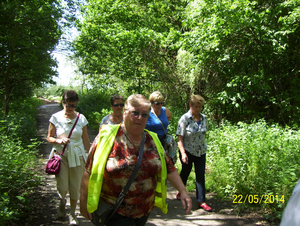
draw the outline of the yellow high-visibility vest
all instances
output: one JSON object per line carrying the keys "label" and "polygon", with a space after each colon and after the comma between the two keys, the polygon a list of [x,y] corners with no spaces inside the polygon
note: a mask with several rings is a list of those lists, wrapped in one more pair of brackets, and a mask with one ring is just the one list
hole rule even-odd
{"label": "yellow high-visibility vest", "polygon": [[[115,138],[119,129],[120,125],[103,125],[100,132],[99,137],[99,141],[94,155],[91,173],[88,188],[87,209],[89,213],[93,213],[97,209],[101,193],[104,172],[107,160],[113,146]],[[155,197],[155,206],[161,209],[165,215],[168,211],[166,200],[167,194],[167,187],[166,183],[167,175],[167,169],[165,159],[164,150],[158,138],[156,133],[151,132],[145,129],[151,136],[157,148],[161,161],[162,170],[157,174],[157,183]]]}

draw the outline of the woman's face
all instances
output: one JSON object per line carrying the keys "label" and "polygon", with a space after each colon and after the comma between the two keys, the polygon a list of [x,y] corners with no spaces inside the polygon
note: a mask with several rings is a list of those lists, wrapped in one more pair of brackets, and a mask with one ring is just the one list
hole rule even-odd
{"label": "woman's face", "polygon": [[164,101],[160,100],[161,101],[151,101],[151,107],[156,111],[154,112],[159,112],[161,109],[163,105]]}
{"label": "woman's face", "polygon": [[144,130],[145,126],[146,126],[147,120],[149,116],[149,110],[148,106],[142,105],[138,105],[140,106],[129,106],[128,111],[125,111],[124,114],[124,124],[128,133],[132,134],[133,135],[141,135]]}
{"label": "woman's face", "polygon": [[77,106],[77,102],[70,101],[70,102],[63,103],[64,111],[65,109],[65,114],[71,116],[73,114],[74,114],[76,106]]}
{"label": "woman's face", "polygon": [[122,114],[124,105],[123,101],[120,99],[116,99],[115,101],[114,99],[114,104],[112,105],[111,106],[112,109],[115,114]]}
{"label": "woman's face", "polygon": [[199,103],[194,103],[192,106],[190,103],[190,108],[192,115],[199,115],[202,109],[202,105]]}

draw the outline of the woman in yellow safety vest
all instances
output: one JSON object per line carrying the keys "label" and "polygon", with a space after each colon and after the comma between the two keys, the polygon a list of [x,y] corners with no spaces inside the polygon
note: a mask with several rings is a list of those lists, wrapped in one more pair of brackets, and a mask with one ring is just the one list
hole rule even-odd
{"label": "woman in yellow safety vest", "polygon": [[81,214],[87,219],[92,220],[92,213],[97,209],[100,198],[108,204],[114,206],[118,197],[128,180],[136,164],[140,146],[143,136],[145,137],[144,147],[141,166],[123,201],[115,213],[106,224],[108,226],[118,225],[129,226],[142,226],[146,224],[149,215],[152,210],[156,206],[162,209],[163,213],[167,213],[166,197],[167,191],[165,182],[167,178],[176,189],[180,190],[182,204],[186,211],[186,215],[190,212],[192,205],[191,201],[177,171],[169,157],[165,155],[162,147],[156,134],[145,130],[145,128],[152,104],[142,95],[136,94],[129,96],[125,104],[124,115],[124,122],[120,125],[107,125],[103,126],[100,133],[95,139],[90,150],[84,174],[82,180],[81,189],[80,206]]}

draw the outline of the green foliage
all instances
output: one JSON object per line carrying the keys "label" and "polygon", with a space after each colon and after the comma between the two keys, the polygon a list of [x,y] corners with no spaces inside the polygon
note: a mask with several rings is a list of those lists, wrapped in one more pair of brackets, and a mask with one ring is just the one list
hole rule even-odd
{"label": "green foliage", "polygon": [[100,90],[101,91],[94,90],[90,90],[89,92],[84,94],[80,94],[79,97],[80,99],[76,109],[79,112],[85,115],[85,116],[89,122],[89,127],[95,129],[99,129],[99,126],[100,122],[105,115],[109,114],[110,104],[110,94]]}
{"label": "green foliage", "polygon": [[254,1],[245,0],[237,1],[226,0],[217,2],[209,0],[195,0],[189,2],[183,17],[187,31],[184,35],[178,57],[178,72],[182,73],[186,83],[196,92],[200,92],[209,98],[209,104],[214,117],[220,121],[224,118],[234,122],[242,120],[250,123],[253,118],[259,119],[264,118],[269,122],[275,122],[292,125],[299,124],[299,86],[299,65],[295,63],[300,59],[299,50],[299,43],[297,38],[300,34],[299,23],[299,0]]}
{"label": "green foliage", "polygon": [[0,133],[12,139],[20,140],[25,143],[29,143],[32,138],[36,137],[36,124],[37,106],[42,105],[43,101],[36,98],[26,98],[28,99],[12,102],[10,105],[11,110],[11,114],[5,117],[0,117]]}
{"label": "green foliage", "polygon": [[246,0],[236,1],[227,0],[217,2],[209,0],[179,1],[135,1],[89,0],[82,10],[83,18],[77,25],[81,33],[79,37],[73,44],[75,54],[80,70],[86,78],[104,86],[116,86],[115,81],[122,78],[121,87],[131,93],[144,93],[159,90],[166,94],[170,103],[174,106],[185,107],[190,95],[196,93],[202,94],[206,98],[213,117],[219,122],[224,118],[233,122],[244,121],[250,122],[254,119],[264,118],[267,122],[294,125],[299,125],[299,120],[297,116],[300,112],[299,66],[296,62],[300,59],[298,38],[299,34],[299,0],[253,1]]}
{"label": "green foliage", "polygon": [[31,210],[32,206],[27,196],[40,184],[40,178],[36,174],[35,168],[37,160],[38,147],[40,143],[35,139],[36,135],[36,120],[37,112],[36,107],[42,104],[41,100],[34,98],[30,98],[25,100],[11,103],[11,114],[5,118],[1,116],[0,123],[0,138],[1,144],[0,173],[0,225],[4,225],[7,222],[19,220],[21,218],[26,216]]}
{"label": "green foliage", "polygon": [[29,0],[27,1],[2,1],[0,9],[0,40],[1,46],[0,55],[2,60],[0,64],[0,96],[4,101],[5,115],[9,114],[9,102],[21,98],[31,97],[33,91],[36,87],[40,86],[42,82],[53,82],[52,77],[56,75],[54,69],[57,63],[51,58],[51,53],[54,49],[61,35],[61,30],[58,22],[63,15],[61,6],[57,4],[57,1],[39,1]]}
{"label": "green foliage", "polygon": [[300,149],[300,132],[289,128],[283,128],[277,125],[268,126],[265,121],[261,120],[249,125],[241,122],[235,126],[223,123],[220,127],[209,132],[207,164],[208,169],[207,182],[207,188],[212,191],[216,191],[219,197],[227,197],[233,200],[233,195],[256,195],[260,196],[264,194],[285,197],[285,202],[261,203],[262,208],[272,209],[282,211],[294,187],[300,176],[300,170],[298,166],[300,159],[299,151]]}
{"label": "green foliage", "polygon": [[179,109],[175,107],[166,105],[166,106],[172,113],[172,117],[170,121],[169,120],[168,133],[171,134],[175,139],[176,135],[176,132],[179,120],[184,113],[185,115],[186,111],[183,109]]}
{"label": "green foliage", "polygon": [[[168,94],[170,100],[175,105],[182,103],[177,101],[175,86],[180,89],[181,80],[174,75],[177,48],[175,42],[180,39],[182,26],[180,16],[184,9],[187,1],[179,1],[175,2],[170,0],[166,1],[139,1],[135,0],[125,1],[101,0],[102,1],[90,0],[82,8],[83,19],[77,24],[80,34],[78,38],[73,44],[76,59],[80,71],[87,80],[92,81],[93,86],[112,87],[124,92],[129,95],[133,93],[141,93],[147,95],[149,91],[159,90]],[[183,98],[183,102],[187,99]]]}
{"label": "green foliage", "polygon": [[9,103],[12,101],[32,96],[33,90],[45,83],[54,83],[53,76],[57,76],[55,69],[57,66],[56,60],[52,59],[52,54],[63,32],[63,29],[70,25],[74,18],[73,11],[76,7],[77,0],[64,0],[60,1],[54,0],[27,0],[11,1],[5,0],[0,2],[0,55],[1,59],[0,66],[0,96],[4,101],[4,114],[9,115]]}
{"label": "green foliage", "polygon": [[68,89],[71,89],[71,87],[69,87],[58,85],[51,85],[47,84],[46,86],[44,83],[44,85],[36,89],[35,89],[34,93],[36,97],[42,97],[48,99],[48,100],[61,98],[63,92]]}
{"label": "green foliage", "polygon": [[35,140],[30,140],[31,144],[25,145],[19,140],[17,138],[13,139],[4,135],[0,135],[1,143],[1,151],[0,168],[1,172],[0,177],[0,226],[4,222],[11,220],[16,220],[27,215],[31,207],[31,204],[27,198],[28,194],[36,187],[40,184],[40,178],[36,175],[35,168],[37,160],[36,155],[38,150],[37,147],[40,143]]}

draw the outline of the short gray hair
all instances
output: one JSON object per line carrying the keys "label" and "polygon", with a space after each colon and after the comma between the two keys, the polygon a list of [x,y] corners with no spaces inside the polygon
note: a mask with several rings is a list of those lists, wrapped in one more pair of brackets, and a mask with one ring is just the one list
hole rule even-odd
{"label": "short gray hair", "polygon": [[150,113],[151,108],[151,104],[149,100],[143,95],[139,94],[134,94],[130,96],[126,99],[125,106],[124,110],[127,111],[128,111],[129,107],[131,106],[135,107],[137,106],[144,105],[148,107]]}

